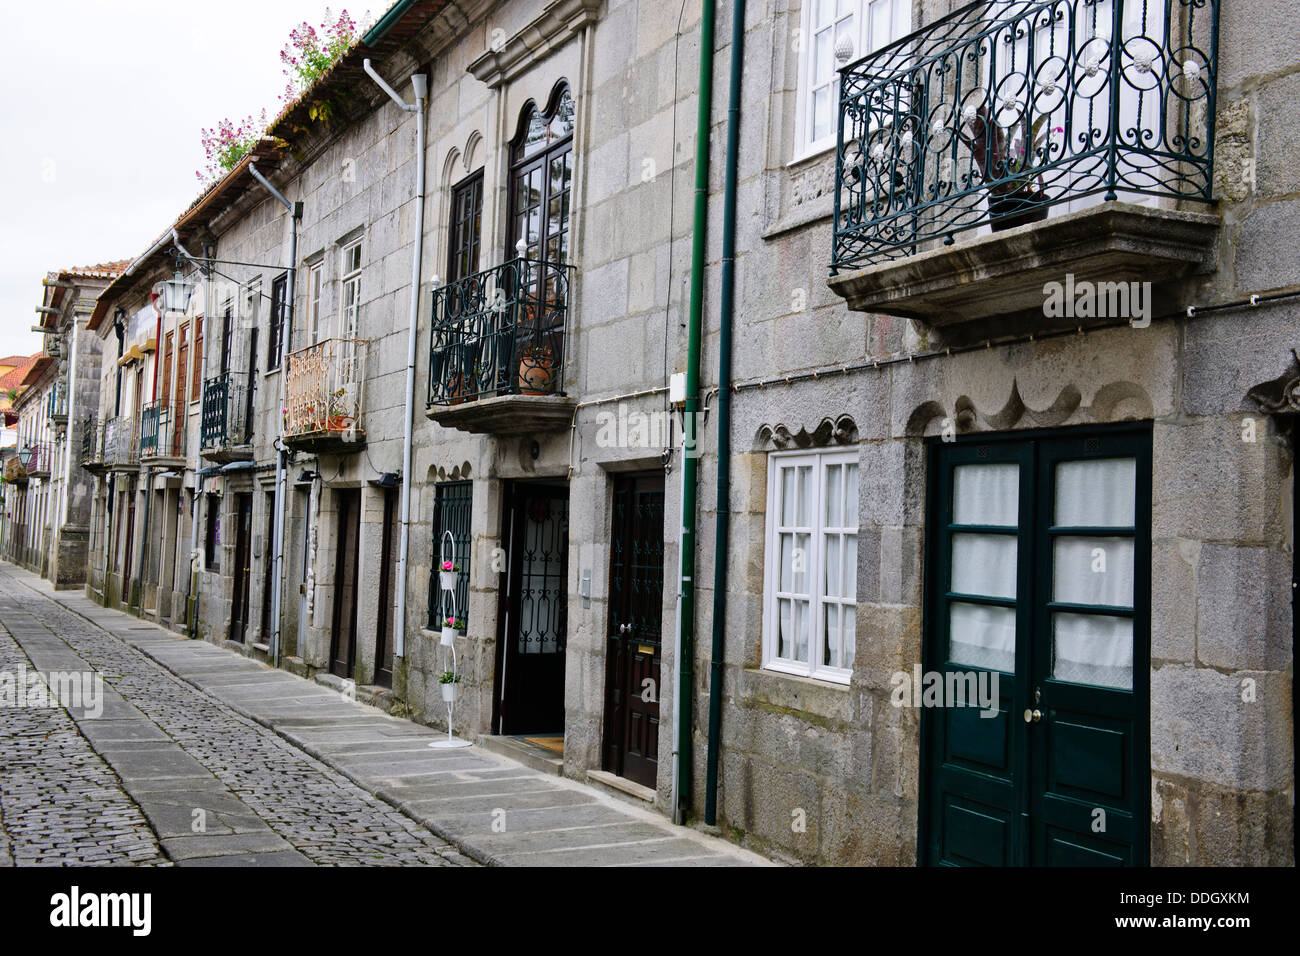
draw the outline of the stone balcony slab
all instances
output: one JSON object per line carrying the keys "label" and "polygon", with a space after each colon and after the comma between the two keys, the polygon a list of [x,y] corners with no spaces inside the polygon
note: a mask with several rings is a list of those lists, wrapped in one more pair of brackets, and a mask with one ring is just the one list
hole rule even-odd
{"label": "stone balcony slab", "polygon": [[966,336],[1000,332],[996,318],[1037,313],[1036,325],[1045,330],[1082,324],[1075,315],[1053,320],[1044,313],[1047,283],[1101,283],[1150,282],[1157,285],[1215,269],[1221,223],[1218,215],[1162,209],[1121,202],[1110,202],[1007,230],[832,276],[827,283],[854,310],[903,316],[929,327]]}
{"label": "stone balcony slab", "polygon": [[435,405],[427,407],[426,416],[440,425],[477,434],[492,434],[500,436],[514,436],[561,430],[570,425],[577,402],[574,398],[561,395],[529,395],[507,394],[451,405]]}

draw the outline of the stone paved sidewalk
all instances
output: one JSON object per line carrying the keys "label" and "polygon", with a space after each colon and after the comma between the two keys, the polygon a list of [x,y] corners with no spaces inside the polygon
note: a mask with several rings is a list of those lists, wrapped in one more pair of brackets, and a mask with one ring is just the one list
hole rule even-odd
{"label": "stone paved sidewalk", "polygon": [[[427,746],[446,735],[349,700],[334,691],[205,642],[192,641],[124,613],[103,608],[78,592],[54,592],[48,582],[8,564],[0,564],[0,589],[30,593],[47,611],[73,614],[94,627],[56,628],[73,648],[108,638],[136,649],[214,702],[277,734],[291,749],[304,752],[438,836],[471,860],[489,864],[543,866],[701,865],[706,866],[771,865],[766,859],[717,838],[671,824],[662,817],[573,781],[536,771],[508,758],[476,747],[436,751]],[[232,769],[248,763],[240,737],[223,756]],[[274,786],[276,774],[261,774],[266,786]],[[5,604],[0,603],[0,624],[5,621]]]}

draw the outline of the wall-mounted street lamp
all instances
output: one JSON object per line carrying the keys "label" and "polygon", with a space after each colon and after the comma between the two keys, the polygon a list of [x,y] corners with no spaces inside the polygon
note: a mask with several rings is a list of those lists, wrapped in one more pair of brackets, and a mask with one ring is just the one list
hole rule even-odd
{"label": "wall-mounted street lamp", "polygon": [[184,277],[182,270],[183,257],[177,256],[173,279],[162,282],[164,307],[167,311],[185,312],[195,288],[195,284]]}
{"label": "wall-mounted street lamp", "polygon": [[35,449],[30,445],[26,445],[18,452],[17,457],[22,468],[26,470],[32,458]]}

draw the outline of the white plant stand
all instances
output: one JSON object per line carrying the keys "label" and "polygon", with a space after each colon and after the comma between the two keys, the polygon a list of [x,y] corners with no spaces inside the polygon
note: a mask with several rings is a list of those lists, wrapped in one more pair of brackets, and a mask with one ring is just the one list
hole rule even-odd
{"label": "white plant stand", "polygon": [[[444,613],[444,618],[449,617],[454,621],[457,615],[455,588],[455,576],[441,571],[441,564],[445,561],[450,561],[455,567],[455,543],[450,531],[445,531],[439,566],[439,580],[442,593],[441,607]],[[439,683],[440,688],[449,686],[457,689],[446,701],[448,730],[447,739],[431,742],[428,746],[432,749],[457,749],[471,746],[473,742],[454,737],[452,730],[455,700],[459,693],[459,681],[448,685]],[[448,644],[444,641],[440,641],[440,646],[447,646],[450,652],[451,662],[451,672],[459,676],[458,667],[454,643]]]}

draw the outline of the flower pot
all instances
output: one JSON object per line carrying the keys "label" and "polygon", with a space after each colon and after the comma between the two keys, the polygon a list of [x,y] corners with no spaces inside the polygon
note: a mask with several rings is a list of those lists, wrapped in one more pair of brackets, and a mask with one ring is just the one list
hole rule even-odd
{"label": "flower pot", "polygon": [[440,646],[450,647],[454,645],[454,640],[457,633],[456,628],[452,626],[442,626],[441,631]]}
{"label": "flower pot", "polygon": [[442,700],[447,703],[454,703],[457,698],[458,683],[440,683]]}
{"label": "flower pot", "polygon": [[554,388],[554,372],[555,360],[553,352],[547,347],[537,349],[526,349],[521,358],[518,373],[519,390],[522,395],[541,395],[550,394]]}
{"label": "flower pot", "polygon": [[1040,189],[1027,192],[1022,191],[999,196],[990,196],[988,200],[991,230],[995,232],[1003,231],[1023,225],[1040,222],[1046,218],[1048,210],[1046,205],[1047,197]]}
{"label": "flower pot", "polygon": [[439,570],[440,587],[444,591],[455,591],[458,581],[459,572],[453,570],[449,571]]}
{"label": "flower pot", "polygon": [[466,402],[469,389],[469,385],[464,375],[459,373],[454,375],[448,380],[447,391],[449,397],[449,404],[456,405]]}

